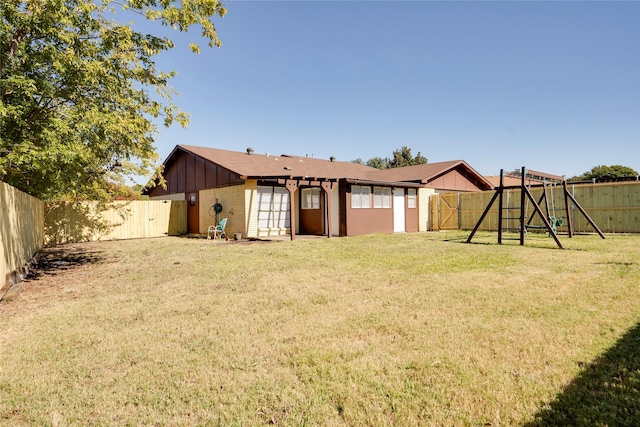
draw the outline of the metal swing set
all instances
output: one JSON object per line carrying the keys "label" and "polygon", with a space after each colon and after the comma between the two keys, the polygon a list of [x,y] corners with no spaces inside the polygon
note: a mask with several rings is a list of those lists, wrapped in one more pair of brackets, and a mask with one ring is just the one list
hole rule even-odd
{"label": "metal swing set", "polygon": [[[558,237],[557,227],[563,226],[565,218],[569,237],[573,237],[574,234],[569,200],[576,207],[602,239],[606,239],[604,235],[575,198],[568,190],[566,180],[562,179],[562,187],[564,196],[565,214],[564,218],[556,215],[555,191],[557,182],[550,184],[544,178],[542,184],[532,185],[526,185],[527,169],[523,166],[520,174],[521,180],[520,185],[504,186],[504,170],[500,170],[500,182],[494,194],[465,243],[471,243],[473,237],[486,217],[495,201],[498,200],[498,244],[502,244],[504,227],[504,221],[518,220],[518,230],[520,234],[520,245],[524,245],[525,236],[528,229],[546,229],[548,233],[555,241],[559,248],[564,249]],[[520,207],[504,207],[504,190],[513,190],[520,189]],[[537,202],[529,189],[542,186],[543,191]],[[533,213],[527,217],[527,199],[533,207]],[[532,222],[537,214],[544,225],[534,225]],[[515,218],[508,213],[513,210],[519,211],[519,215]],[[545,212],[542,211],[541,204],[544,200]],[[546,194],[551,191],[551,199]],[[551,200],[551,208],[549,204],[549,199]]]}

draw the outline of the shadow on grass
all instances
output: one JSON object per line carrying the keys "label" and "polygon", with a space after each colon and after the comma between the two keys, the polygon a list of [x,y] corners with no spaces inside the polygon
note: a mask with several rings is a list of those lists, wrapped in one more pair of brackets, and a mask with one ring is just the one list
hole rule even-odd
{"label": "shadow on grass", "polygon": [[548,426],[640,426],[640,323],[625,334],[612,348],[585,367],[582,373],[576,378],[546,407],[540,410],[533,421],[527,423],[524,427]]}
{"label": "shadow on grass", "polygon": [[39,255],[37,265],[30,272],[27,280],[35,280],[45,275],[55,275],[61,272],[66,271],[88,264],[95,264],[104,261],[101,251],[88,250],[84,245],[68,244],[42,249]]}

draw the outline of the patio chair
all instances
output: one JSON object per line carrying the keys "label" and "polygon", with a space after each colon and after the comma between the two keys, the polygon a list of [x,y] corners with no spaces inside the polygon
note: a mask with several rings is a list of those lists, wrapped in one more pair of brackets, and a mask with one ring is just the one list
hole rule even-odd
{"label": "patio chair", "polygon": [[226,240],[227,236],[225,231],[225,227],[227,222],[227,218],[221,218],[217,225],[212,225],[208,227],[208,231],[207,236],[208,239],[225,238]]}

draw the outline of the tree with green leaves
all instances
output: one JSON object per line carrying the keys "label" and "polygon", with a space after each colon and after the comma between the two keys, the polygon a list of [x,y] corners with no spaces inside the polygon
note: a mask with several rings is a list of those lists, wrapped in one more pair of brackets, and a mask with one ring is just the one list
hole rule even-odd
{"label": "tree with green leaves", "polygon": [[399,149],[393,151],[393,158],[384,157],[386,158],[376,157],[369,159],[366,163],[360,158],[352,161],[352,163],[362,164],[366,164],[367,166],[379,169],[385,169],[423,164],[425,164],[429,161],[419,152],[414,158],[411,153],[411,149],[406,146],[403,146]]}
{"label": "tree with green leaves", "polygon": [[586,180],[593,181],[591,180],[602,181],[619,178],[632,177],[636,177],[639,175],[637,171],[629,167],[618,165],[614,165],[608,166],[604,165],[600,165],[594,167],[580,176],[573,178],[575,180]]}
{"label": "tree with green leaves", "polygon": [[[157,119],[168,126],[176,122],[186,127],[188,116],[171,101],[175,93],[168,82],[175,73],[157,70],[154,60],[155,56],[174,47],[171,39],[137,32],[132,22],[121,22],[133,16],[184,31],[196,26],[210,46],[221,46],[212,19],[224,16],[227,10],[218,0],[123,0],[116,2],[97,0],[3,0],[0,4],[0,179],[28,193],[47,200],[94,198],[105,198],[129,174],[152,175],[158,155],[153,145]],[[192,42],[191,51],[198,52],[200,47]]]}
{"label": "tree with green leaves", "polygon": [[426,164],[428,161],[419,151],[415,157],[412,156],[410,148],[406,146],[402,146],[400,149],[393,151],[393,156],[389,163],[389,168],[394,168],[408,166],[418,165],[422,164]]}
{"label": "tree with green leaves", "polygon": [[389,168],[389,164],[390,160],[389,158],[374,157],[374,158],[369,159],[366,163],[367,166],[372,167],[378,169],[385,169]]}
{"label": "tree with green leaves", "polygon": [[351,161],[352,163],[359,164],[365,164],[370,167],[372,167],[378,169],[387,169],[389,164],[390,159],[388,158],[375,157],[370,159],[365,162],[360,158]]}

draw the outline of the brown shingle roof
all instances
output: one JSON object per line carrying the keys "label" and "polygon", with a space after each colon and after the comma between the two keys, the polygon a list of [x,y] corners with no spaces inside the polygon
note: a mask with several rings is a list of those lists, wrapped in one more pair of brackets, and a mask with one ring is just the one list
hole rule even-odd
{"label": "brown shingle roof", "polygon": [[373,174],[379,179],[387,179],[395,181],[409,181],[426,183],[431,179],[443,173],[452,169],[459,164],[464,162],[460,160],[456,160],[454,161],[440,162],[386,169],[382,170],[378,170]]}
{"label": "brown shingle roof", "polygon": [[368,174],[378,170],[361,164],[287,155],[278,155],[254,154],[203,147],[184,145],[179,145],[180,148],[215,163],[240,175],[248,178],[253,177],[303,177],[329,179],[349,178],[354,179],[369,179]]}
{"label": "brown shingle roof", "polygon": [[289,155],[282,155],[250,154],[242,152],[187,145],[178,145],[166,161],[172,158],[175,151],[179,149],[189,152],[221,166],[246,178],[290,178],[340,179],[367,181],[383,183],[406,183],[427,184],[432,180],[456,168],[462,168],[477,177],[478,181],[486,183],[487,188],[493,188],[488,181],[462,160],[457,160],[381,170],[376,169],[362,164]]}
{"label": "brown shingle roof", "polygon": [[418,182],[426,184],[448,172],[457,168],[461,168],[476,177],[479,183],[484,183],[485,189],[489,189],[494,187],[484,177],[472,168],[463,160],[455,160],[453,161],[441,162],[387,169],[378,171],[375,176],[379,179],[386,179],[396,181],[407,181]]}

